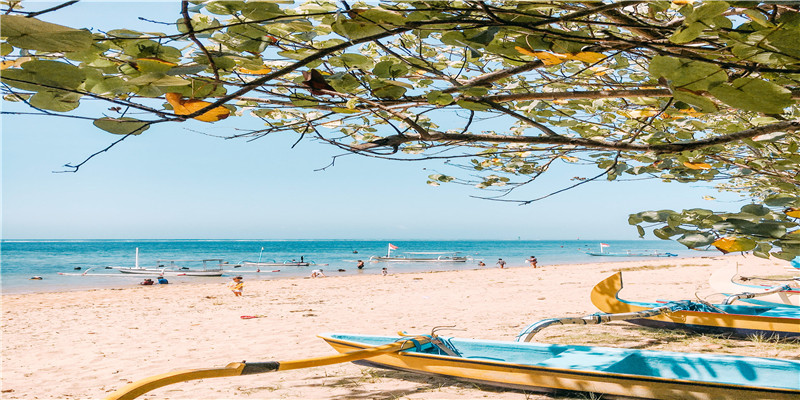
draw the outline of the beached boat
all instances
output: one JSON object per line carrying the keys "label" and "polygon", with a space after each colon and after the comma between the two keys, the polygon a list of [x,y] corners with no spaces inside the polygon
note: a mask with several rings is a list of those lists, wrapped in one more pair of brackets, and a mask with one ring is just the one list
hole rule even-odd
{"label": "beached boat", "polygon": [[[738,276],[738,267],[735,265],[728,265],[713,272],[709,280],[710,286],[716,291],[727,296],[730,296],[738,293],[747,292],[757,295],[772,290],[776,287],[790,284],[791,280],[779,282],[772,282],[768,284],[763,283],[759,284],[753,283],[757,279],[748,279],[749,284],[735,278]],[[773,306],[777,305],[786,306],[800,307],[800,277],[797,277],[793,280],[797,283],[787,289],[754,298],[745,296],[736,300],[750,304],[764,306]]]}
{"label": "beached boat", "polygon": [[[214,277],[223,275],[223,266],[228,265],[221,259],[183,260],[158,260],[155,267],[141,267],[139,264],[139,249],[136,247],[135,258],[135,263],[134,267],[130,267],[110,266],[105,268],[116,270],[124,274],[150,275],[165,276],[183,276]],[[188,264],[202,266],[193,268],[186,266]],[[215,267],[213,263],[217,263]]]}
{"label": "beached boat", "polygon": [[[428,374],[445,376],[493,386],[548,392],[563,390],[598,393],[631,398],[676,399],[797,399],[800,394],[800,361],[712,354],[703,354],[550,344],[528,343],[436,337],[432,341],[398,352],[393,352],[354,362],[358,364]],[[347,334],[325,334],[319,336],[341,353],[402,341],[402,337],[375,336]]]}
{"label": "beached boat", "polygon": [[607,322],[611,320],[624,320],[639,325],[662,328],[679,328],[708,333],[732,333],[740,335],[750,335],[757,334],[769,337],[777,336],[786,337],[800,336],[800,309],[796,307],[764,306],[747,306],[723,304],[711,304],[704,302],[687,300],[675,301],[637,302],[623,300],[617,297],[623,286],[621,271],[596,284],[591,293],[591,301],[599,309],[608,314],[596,314],[579,318],[559,318],[541,321],[526,328],[520,335],[528,340],[543,327],[555,324],[586,324]]}
{"label": "beached boat", "polygon": [[235,362],[220,368],[183,370],[157,375],[131,383],[110,394],[105,400],[130,400],[157,388],[184,381],[255,374],[321,366],[351,361],[365,365],[449,377],[493,386],[543,392],[574,391],[605,394],[627,398],[674,399],[745,399],[795,400],[800,394],[800,360],[789,360],[714,354],[706,354],[549,344],[509,342],[439,337],[435,335],[414,336],[379,336],[335,333],[319,335],[340,354],[291,361]]}
{"label": "beached boat", "polygon": [[[155,267],[109,267],[122,273],[127,274],[152,275],[187,276],[208,277],[215,277],[223,275],[224,260],[220,259],[203,259],[201,260],[158,260]],[[193,268],[180,265],[189,263],[200,263],[203,267]]]}

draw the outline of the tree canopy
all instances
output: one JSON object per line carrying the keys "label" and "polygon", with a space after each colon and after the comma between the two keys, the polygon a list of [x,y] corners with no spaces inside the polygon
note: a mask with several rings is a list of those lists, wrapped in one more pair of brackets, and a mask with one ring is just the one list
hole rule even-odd
{"label": "tree canopy", "polygon": [[[513,188],[533,183],[557,162],[595,164],[599,174],[572,183],[642,177],[681,182],[710,182],[750,200],[737,213],[704,209],[642,211],[628,218],[643,237],[647,228],[661,239],[675,239],[691,248],[714,246],[724,252],[751,251],[757,256],[791,259],[800,254],[799,140],[795,132],[800,128],[800,4],[786,2],[722,1],[427,1],[339,2],[319,1],[182,1],[173,17],[157,16],[171,27],[168,32],[140,32],[124,27],[104,32],[47,23],[47,14],[74,2],[43,10],[28,10],[15,1],[6,1],[2,24],[2,84],[5,101],[24,102],[34,113],[87,118],[98,128],[124,138],[145,133],[152,124],[184,122],[193,119],[211,124],[224,118],[259,118],[264,129],[230,132],[230,137],[254,138],[282,133],[321,141],[353,153],[392,159],[440,159],[464,169],[464,176],[430,175],[428,184],[461,183],[501,190],[499,200],[529,203],[537,199],[513,200]],[[88,99],[107,102],[107,113],[89,117],[79,114],[80,103]],[[91,158],[69,167],[76,171]]]}

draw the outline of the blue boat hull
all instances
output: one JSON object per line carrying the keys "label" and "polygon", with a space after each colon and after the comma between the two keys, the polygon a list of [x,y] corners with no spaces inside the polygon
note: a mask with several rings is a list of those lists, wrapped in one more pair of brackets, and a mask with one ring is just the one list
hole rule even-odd
{"label": "blue boat hull", "polygon": [[[430,343],[396,353],[389,353],[366,360],[370,365],[387,368],[451,377],[495,386],[538,391],[572,391],[591,392],[624,397],[664,399],[797,399],[800,394],[800,361],[749,357],[594,347],[447,338],[443,338],[448,347],[460,354],[455,356],[445,354]],[[320,336],[340,353],[396,341],[404,338],[361,335],[329,334]]]}

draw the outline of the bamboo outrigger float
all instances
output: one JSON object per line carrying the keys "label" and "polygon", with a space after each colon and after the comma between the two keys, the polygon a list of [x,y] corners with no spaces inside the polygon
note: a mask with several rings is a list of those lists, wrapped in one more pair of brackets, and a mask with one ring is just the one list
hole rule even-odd
{"label": "bamboo outrigger float", "polygon": [[111,394],[105,400],[130,400],[150,391],[171,384],[192,380],[253,374],[311,367],[351,361],[371,366],[444,376],[494,386],[542,392],[575,391],[597,393],[630,398],[673,399],[746,399],[794,400],[800,396],[800,361],[738,356],[672,352],[566,345],[509,342],[438,337],[434,334],[412,337],[401,334],[400,336],[383,336],[340,334],[325,334],[319,336],[341,354],[287,362],[232,363],[222,368],[179,371],[155,376],[132,383]]}

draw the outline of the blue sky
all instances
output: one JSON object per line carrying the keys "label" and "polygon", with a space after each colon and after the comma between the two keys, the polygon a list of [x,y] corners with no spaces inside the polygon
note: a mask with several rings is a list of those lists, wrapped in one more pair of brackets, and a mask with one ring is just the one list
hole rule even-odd
{"label": "blue sky", "polygon": [[[349,156],[337,159],[335,166],[320,172],[340,150],[305,140],[292,149],[296,136],[286,134],[253,141],[225,140],[210,135],[229,135],[234,128],[258,127],[259,121],[245,117],[232,117],[213,125],[193,120],[182,124],[158,125],[139,136],[130,138],[89,162],[76,173],[54,173],[67,163],[76,163],[120,138],[93,127],[90,121],[49,117],[2,116],[2,239],[154,238],[243,239],[311,239],[315,238],[368,239],[636,239],[636,229],[627,224],[628,213],[652,209],[714,208],[729,209],[741,206],[732,195],[721,196],[714,188],[647,181],[627,182],[595,182],[527,206],[476,199],[468,196],[488,194],[484,191],[456,185],[426,186],[428,174],[448,171],[438,162],[410,163]],[[42,19],[75,27],[92,27],[103,30],[126,25],[162,31],[163,27],[143,26],[137,16],[172,22],[178,15],[178,2],[130,3],[83,2]],[[578,169],[564,166],[530,188],[518,192],[518,198],[534,198],[572,184],[571,176],[594,176],[600,171],[593,167]],[[79,115],[96,116],[103,108],[86,100],[78,110]],[[18,104],[3,102],[4,111],[21,111]],[[47,8],[44,2],[26,3],[29,9]],[[715,196],[725,202],[703,201],[705,195]]]}

